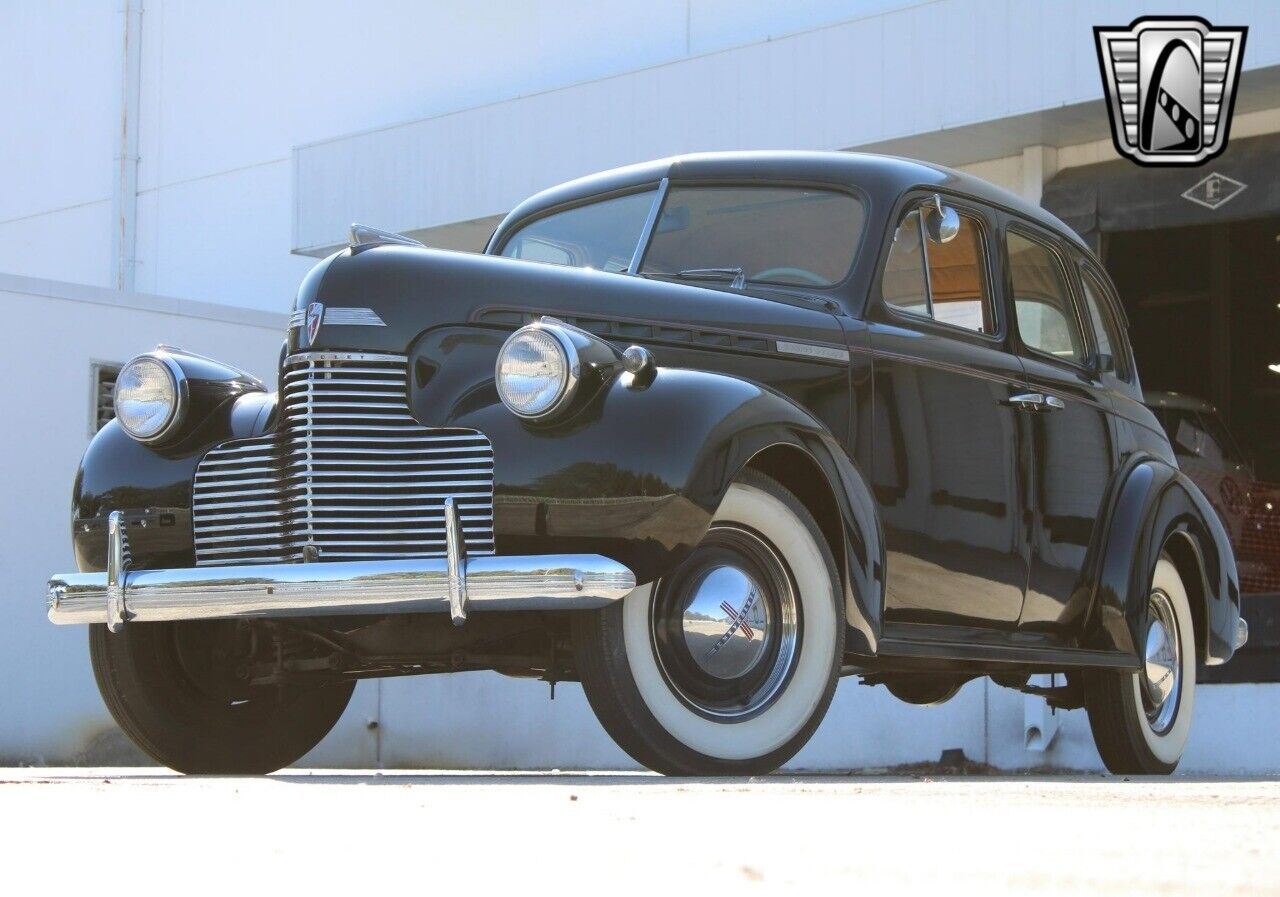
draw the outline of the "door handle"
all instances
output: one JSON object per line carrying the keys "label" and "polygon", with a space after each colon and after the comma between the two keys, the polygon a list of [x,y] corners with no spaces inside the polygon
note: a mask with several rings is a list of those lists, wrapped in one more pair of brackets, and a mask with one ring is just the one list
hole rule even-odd
{"label": "door handle", "polygon": [[1064,401],[1056,396],[1042,394],[1037,392],[1029,392],[1015,395],[1008,400],[1008,404],[1025,411],[1035,412],[1061,410],[1065,407]]}

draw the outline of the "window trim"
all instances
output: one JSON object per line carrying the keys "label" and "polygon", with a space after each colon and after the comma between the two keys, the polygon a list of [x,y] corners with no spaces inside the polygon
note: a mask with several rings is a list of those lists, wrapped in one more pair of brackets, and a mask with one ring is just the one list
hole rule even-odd
{"label": "window trim", "polygon": [[652,229],[649,233],[635,269],[636,275],[643,277],[643,265],[649,253],[653,236],[672,192],[678,188],[729,188],[758,189],[783,188],[821,190],[826,192],[846,195],[859,202],[862,208],[864,226],[849,256],[848,267],[841,279],[825,286],[792,284],[747,279],[747,289],[754,283],[769,289],[800,290],[824,294],[838,292],[848,285],[858,271],[860,258],[872,220],[872,205],[870,197],[860,188],[850,184],[774,178],[768,179],[672,179],[664,178],[666,189],[662,191],[662,203],[654,217]]}
{"label": "window trim", "polygon": [[[1009,307],[1016,336],[1017,348],[1033,354],[1037,358],[1097,377],[1096,366],[1088,363],[1090,357],[1097,349],[1092,343],[1091,326],[1081,318],[1080,297],[1076,296],[1077,288],[1071,275],[1072,269],[1052,233],[1044,231],[1024,219],[1011,216],[1005,223],[1001,250],[1004,255],[1006,271],[1005,280]],[[1056,261],[1068,292],[1066,297],[1072,307],[1078,331],[1085,349],[1085,358],[1080,361],[1060,357],[1033,347],[1024,340],[1017,319],[1016,297],[1013,286],[1013,266],[1009,260],[1008,237],[1010,231],[1040,246],[1050,253]]]}
{"label": "window trim", "polygon": [[[896,306],[885,298],[883,292],[883,277],[892,249],[892,241],[887,228],[883,256],[877,267],[873,288],[876,300],[891,318],[895,317],[914,324],[923,324],[939,328],[947,335],[962,335],[1003,346],[1007,332],[1004,309],[998,294],[995,273],[991,222],[993,210],[968,197],[960,196],[942,190],[914,191],[906,192],[896,209],[896,213],[891,219],[893,233],[904,216],[919,208],[935,194],[940,195],[962,215],[974,221],[978,227],[983,246],[983,255],[989,304],[996,327],[992,334],[938,320],[932,314],[924,315]],[[921,253],[928,295],[927,304],[932,312],[932,287],[926,251]],[[923,241],[923,218],[920,222]]]}
{"label": "window trim", "polygon": [[[1082,293],[1081,297],[1082,303],[1088,303],[1085,277],[1091,277],[1101,289],[1102,295],[1098,297],[1100,310],[1104,319],[1104,327],[1110,322],[1111,332],[1107,335],[1114,344],[1112,354],[1116,367],[1110,372],[1120,381],[1130,385],[1133,381],[1133,372],[1135,368],[1126,328],[1121,324],[1122,320],[1116,312],[1117,297],[1108,280],[1088,258],[1082,257],[1076,259]],[[1095,333],[1095,350],[1097,345]]]}

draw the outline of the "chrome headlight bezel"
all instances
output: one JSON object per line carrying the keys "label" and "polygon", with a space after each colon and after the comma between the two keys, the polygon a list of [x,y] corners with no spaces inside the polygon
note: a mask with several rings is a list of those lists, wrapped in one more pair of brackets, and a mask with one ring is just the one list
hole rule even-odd
{"label": "chrome headlight bezel", "polygon": [[[189,404],[189,387],[186,376],[179,364],[166,351],[159,350],[137,355],[122,366],[116,380],[117,385],[113,400],[113,412],[122,429],[132,438],[141,443],[148,444],[160,443],[171,437],[185,419]],[[152,434],[139,434],[129,427],[120,413],[121,394],[119,384],[131,366],[144,362],[158,365],[168,375],[174,399],[162,426]]]}
{"label": "chrome headlight bezel", "polygon": [[[565,328],[545,320],[522,327],[511,334],[500,348],[495,364],[495,384],[500,400],[511,413],[525,420],[546,420],[554,417],[572,402],[581,380],[582,364],[576,345]],[[519,341],[535,333],[551,337],[559,350],[563,370],[555,399],[546,407],[533,412],[526,411],[511,401],[503,387],[503,361],[511,347]]]}

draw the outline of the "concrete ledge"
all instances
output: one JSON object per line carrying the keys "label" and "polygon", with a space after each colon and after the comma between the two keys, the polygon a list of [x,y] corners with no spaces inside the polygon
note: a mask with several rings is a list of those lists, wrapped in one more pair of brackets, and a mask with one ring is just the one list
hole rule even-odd
{"label": "concrete ledge", "polygon": [[288,315],[253,309],[144,293],[130,293],[89,285],[10,274],[0,273],[0,292],[49,298],[180,316],[263,328],[282,333],[288,328]]}

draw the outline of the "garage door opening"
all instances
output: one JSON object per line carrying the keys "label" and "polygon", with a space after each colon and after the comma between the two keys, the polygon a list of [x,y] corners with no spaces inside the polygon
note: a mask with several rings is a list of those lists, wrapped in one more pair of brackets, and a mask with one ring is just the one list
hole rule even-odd
{"label": "garage door opening", "polygon": [[1280,591],[1280,216],[1226,223],[1110,233],[1102,239],[1104,261],[1116,284],[1130,322],[1130,333],[1145,396],[1168,433],[1183,470],[1199,485],[1224,521],[1235,548],[1252,643],[1230,666],[1204,674],[1212,681],[1280,681],[1280,614],[1275,613]]}
{"label": "garage door opening", "polygon": [[1215,225],[1108,233],[1104,245],[1105,263],[1118,288],[1130,320],[1132,339],[1144,390],[1148,392],[1175,393],[1204,400],[1215,406],[1260,479],[1280,482],[1280,216]]}

